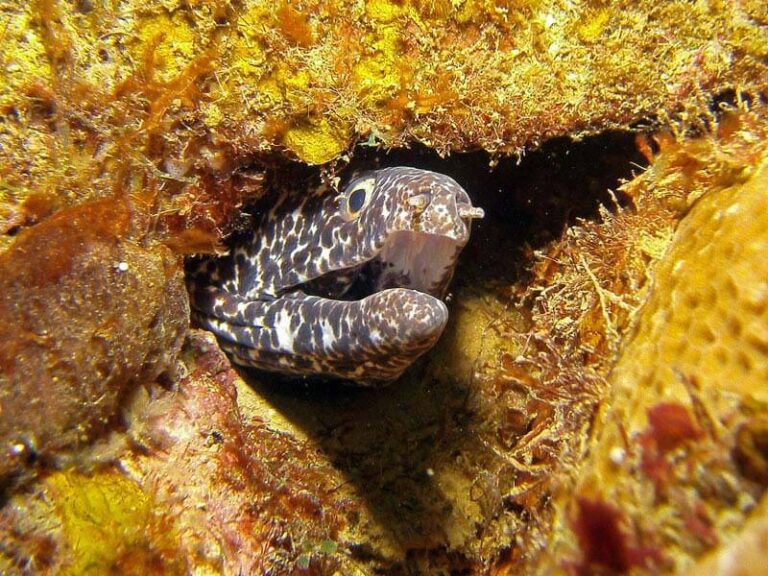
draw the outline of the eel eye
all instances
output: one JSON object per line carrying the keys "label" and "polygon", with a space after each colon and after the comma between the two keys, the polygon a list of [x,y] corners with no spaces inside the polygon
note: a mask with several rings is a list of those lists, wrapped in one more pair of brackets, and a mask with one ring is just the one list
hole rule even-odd
{"label": "eel eye", "polygon": [[340,204],[342,215],[346,220],[353,220],[357,218],[370,201],[375,183],[375,178],[370,177],[352,182],[342,194],[340,200]]}
{"label": "eel eye", "polygon": [[360,211],[364,205],[366,200],[367,192],[362,188],[357,188],[349,195],[348,200],[348,207],[349,211],[355,213]]}

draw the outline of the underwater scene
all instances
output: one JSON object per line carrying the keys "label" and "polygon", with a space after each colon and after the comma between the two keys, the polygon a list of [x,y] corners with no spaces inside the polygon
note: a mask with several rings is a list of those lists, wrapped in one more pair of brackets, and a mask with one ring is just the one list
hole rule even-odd
{"label": "underwater scene", "polygon": [[768,6],[764,1],[482,0],[0,0],[0,575],[620,576],[653,574],[755,576],[768,573]]}

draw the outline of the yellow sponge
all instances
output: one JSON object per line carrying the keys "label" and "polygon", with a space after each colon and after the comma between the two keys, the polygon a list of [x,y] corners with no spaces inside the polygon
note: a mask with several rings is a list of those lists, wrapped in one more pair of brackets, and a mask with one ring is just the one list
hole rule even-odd
{"label": "yellow sponge", "polygon": [[682,221],[670,250],[654,271],[654,286],[634,334],[613,374],[614,397],[647,396],[648,402],[630,402],[633,413],[623,420],[632,430],[645,427],[647,403],[676,401],[689,405],[690,397],[684,379],[692,381],[704,391],[712,390],[750,396],[762,403],[768,403],[768,163],[764,163],[747,182],[701,198]]}
{"label": "yellow sponge", "polygon": [[[595,424],[592,445],[574,488],[561,493],[556,524],[565,524],[571,530],[554,530],[550,547],[558,558],[571,558],[585,571],[611,566],[629,570],[634,566],[683,568],[704,551],[736,535],[762,491],[767,456],[762,447],[763,423],[768,412],[768,158],[730,187],[704,194],[683,218],[668,251],[654,268],[652,289],[612,373],[610,395]],[[610,528],[613,539],[606,545],[605,528]]]}

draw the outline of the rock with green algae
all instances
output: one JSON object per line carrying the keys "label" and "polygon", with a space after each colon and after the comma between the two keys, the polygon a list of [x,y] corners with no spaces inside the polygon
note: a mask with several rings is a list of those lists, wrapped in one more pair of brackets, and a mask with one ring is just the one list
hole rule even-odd
{"label": "rock with green algae", "polygon": [[138,385],[175,369],[175,360],[188,324],[188,303],[179,259],[161,245],[143,245],[134,238],[132,209],[120,199],[106,199],[63,210],[39,224],[21,232],[8,249],[0,255],[0,452],[0,479],[22,472],[30,462],[53,458],[62,451],[88,445],[117,417],[122,400]]}

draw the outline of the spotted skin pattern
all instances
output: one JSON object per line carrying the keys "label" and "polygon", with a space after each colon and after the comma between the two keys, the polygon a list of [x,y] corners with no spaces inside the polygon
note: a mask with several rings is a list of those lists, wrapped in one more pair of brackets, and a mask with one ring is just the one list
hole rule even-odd
{"label": "spotted skin pattern", "polygon": [[338,377],[364,385],[384,385],[396,379],[420,356],[434,345],[446,326],[449,311],[442,301],[459,255],[469,238],[471,219],[483,217],[482,210],[472,206],[468,195],[451,177],[415,168],[397,167],[373,171],[351,181],[340,194],[329,193],[327,189],[285,191],[265,215],[248,240],[235,246],[227,257],[200,261],[188,276],[194,319],[198,325],[214,332],[234,363],[289,375]]}

